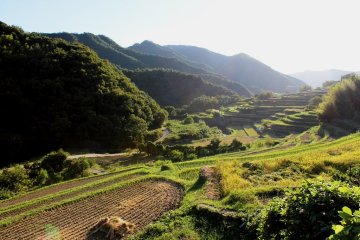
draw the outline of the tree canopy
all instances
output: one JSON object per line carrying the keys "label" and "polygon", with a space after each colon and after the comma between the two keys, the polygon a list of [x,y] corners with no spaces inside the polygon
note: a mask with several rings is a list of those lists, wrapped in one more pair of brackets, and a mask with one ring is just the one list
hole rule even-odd
{"label": "tree canopy", "polygon": [[71,43],[58,39],[53,39],[36,34],[25,33],[17,27],[12,27],[0,22],[0,97],[0,108],[2,112],[0,120],[0,144],[3,160],[0,165],[5,165],[11,162],[24,160],[43,153],[61,148],[90,148],[94,149],[130,147],[142,141],[147,130],[159,127],[166,118],[166,112],[152,99],[140,90],[120,71],[106,60],[100,59],[94,51],[79,43]]}
{"label": "tree canopy", "polygon": [[330,88],[328,93],[325,96],[323,101],[319,107],[318,113],[320,120],[330,122],[336,119],[347,119],[354,120],[358,122],[360,121],[360,77],[356,75],[349,75],[347,79],[344,79]]}

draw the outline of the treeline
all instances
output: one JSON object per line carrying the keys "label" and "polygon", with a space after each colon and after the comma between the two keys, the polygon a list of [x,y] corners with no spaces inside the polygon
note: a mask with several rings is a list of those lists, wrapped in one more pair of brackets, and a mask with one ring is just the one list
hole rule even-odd
{"label": "treeline", "polygon": [[211,142],[206,146],[198,146],[198,147],[183,145],[164,145],[160,143],[156,144],[150,141],[145,144],[141,144],[137,147],[140,151],[146,153],[151,156],[157,156],[161,155],[161,156],[174,162],[177,162],[185,160],[190,160],[202,157],[214,155],[222,153],[238,151],[242,151],[246,150],[246,146],[244,146],[241,142],[236,139],[233,140],[230,144],[226,145],[220,145],[221,141],[216,138],[211,140]]}
{"label": "treeline", "polygon": [[2,157],[1,166],[20,161],[27,160],[31,157],[41,155],[52,150],[62,148],[112,149],[118,149],[134,146],[143,141],[147,130],[160,127],[168,115],[155,101],[141,91],[120,71],[107,61],[100,59],[95,52],[78,43],[71,44],[62,40],[49,38],[35,34],[24,33],[21,29],[8,26],[0,21],[0,108],[2,112],[0,120],[0,147],[2,151]]}
{"label": "treeline", "polygon": [[319,107],[318,112],[319,119],[326,122],[330,122],[336,119],[347,119],[356,121],[360,123],[360,76],[353,74],[347,76],[347,78],[342,80],[330,88],[328,93],[325,96],[322,102]]}
{"label": "treeline", "polygon": [[89,176],[91,174],[87,171],[93,164],[93,162],[85,158],[71,160],[67,159],[69,154],[60,149],[60,150],[51,152],[44,156],[39,160],[21,165],[16,165],[9,168],[5,168],[0,174],[0,200],[8,198],[25,191],[39,187],[59,182],[76,178]]}
{"label": "treeline", "polygon": [[178,107],[189,104],[193,99],[204,95],[208,96],[227,95],[236,95],[236,93],[223,87],[206,82],[201,78],[195,75],[187,74],[172,70],[160,69],[155,69],[151,70],[147,69],[148,70],[124,71],[124,74],[132,80],[139,88],[147,93],[159,103],[160,105],[165,106],[171,105],[172,106]]}

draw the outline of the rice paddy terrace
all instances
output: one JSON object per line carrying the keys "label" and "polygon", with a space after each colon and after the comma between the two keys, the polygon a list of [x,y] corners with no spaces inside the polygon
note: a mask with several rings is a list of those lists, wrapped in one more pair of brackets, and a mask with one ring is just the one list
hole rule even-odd
{"label": "rice paddy terrace", "polygon": [[72,239],[103,239],[102,233],[89,235],[89,231],[101,217],[110,216],[119,216],[136,224],[138,230],[155,220],[167,211],[178,207],[182,199],[183,189],[181,185],[167,179],[154,176],[140,168],[131,168],[125,170],[103,175],[65,182],[36,190],[27,194],[22,195],[0,202],[0,239]]}
{"label": "rice paddy terrace", "polygon": [[209,121],[209,124],[214,125],[219,124],[220,126],[224,126],[236,129],[246,128],[260,122],[265,119],[273,120],[271,126],[266,133],[271,133],[276,136],[282,137],[292,133],[299,133],[319,123],[314,112],[310,112],[302,113],[308,104],[309,100],[317,96],[321,96],[326,92],[320,91],[313,91],[309,92],[306,92],[284,95],[280,97],[266,99],[262,100],[256,99],[249,99],[232,111],[225,112],[221,119],[217,119]]}

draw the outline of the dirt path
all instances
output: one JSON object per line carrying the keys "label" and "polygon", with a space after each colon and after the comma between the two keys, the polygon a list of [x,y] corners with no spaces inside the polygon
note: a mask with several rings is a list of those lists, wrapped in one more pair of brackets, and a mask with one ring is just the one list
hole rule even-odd
{"label": "dirt path", "polygon": [[111,154],[107,153],[103,154],[89,153],[85,154],[83,154],[71,155],[66,158],[69,159],[74,159],[84,157],[90,158],[94,158],[111,157],[118,157],[127,155],[129,153],[117,153]]}
{"label": "dirt path", "polygon": [[136,231],[142,228],[159,217],[165,212],[178,207],[182,198],[182,189],[177,185],[168,181],[158,180],[141,182],[106,193],[89,198],[82,201],[71,204],[24,219],[0,230],[0,240],[19,240],[62,239],[74,240],[79,239],[96,240],[105,239],[103,234],[101,233],[88,236],[90,230],[97,222],[101,217],[112,216],[119,216],[126,220],[136,224]]}
{"label": "dirt path", "polygon": [[63,200],[72,198],[88,192],[99,190],[108,186],[114,184],[128,180],[133,179],[142,175],[143,174],[131,174],[126,176],[113,179],[113,180],[108,181],[94,185],[82,188],[56,197],[38,202],[35,203],[21,208],[6,212],[0,213],[0,220],[4,220],[5,218],[18,215],[29,211],[34,209],[43,207],[48,206],[55,203],[60,202]]}
{"label": "dirt path", "polygon": [[204,167],[201,169],[200,176],[205,178],[207,180],[206,187],[206,194],[207,198],[214,200],[216,200],[220,199],[221,195],[221,189],[220,185],[219,176],[217,169],[214,167]]}
{"label": "dirt path", "polygon": [[0,202],[0,209],[9,207],[10,206],[32,200],[39,197],[43,197],[57,192],[73,188],[87,184],[93,182],[110,177],[115,175],[124,173],[128,171],[135,170],[133,169],[127,169],[129,170],[125,170],[116,172],[110,174],[102,175],[94,177],[87,178],[75,180],[74,181],[66,182],[52,186],[47,187],[43,189],[36,190],[25,195],[22,195],[18,197],[10,199]]}

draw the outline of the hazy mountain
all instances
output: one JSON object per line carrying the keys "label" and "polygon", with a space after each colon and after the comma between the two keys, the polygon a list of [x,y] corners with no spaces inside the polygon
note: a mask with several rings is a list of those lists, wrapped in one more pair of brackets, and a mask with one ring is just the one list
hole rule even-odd
{"label": "hazy mountain", "polygon": [[[72,42],[76,41],[86,45],[98,53],[99,56],[110,61],[121,69],[128,69],[132,70],[137,69],[159,69],[157,68],[173,69],[181,72],[195,74],[205,74],[203,79],[210,78],[209,69],[204,65],[197,63],[193,63],[183,58],[179,55],[175,53],[172,49],[160,46],[148,41],[135,45],[131,48],[123,48],[106,36],[100,35],[96,35],[89,33],[78,34],[68,33],[54,33],[50,34],[43,34],[43,35],[54,38],[60,38]],[[231,87],[232,90],[245,97],[251,96],[251,94],[247,88],[238,83],[228,81],[225,79],[214,76],[211,79],[211,83],[225,87]],[[155,53],[159,53],[156,56]]]}
{"label": "hazy mountain", "polygon": [[145,54],[127,48],[123,48],[109,38],[103,35],[96,35],[89,33],[84,33],[80,34],[70,33],[62,32],[64,33],[44,33],[43,35],[54,38],[61,38],[68,41],[72,42],[76,41],[81,43],[89,47],[95,51],[102,58],[108,60],[120,68],[132,69],[143,68],[167,68],[189,73],[204,73],[207,72],[203,70],[190,65],[184,62],[181,62],[178,58],[168,57],[164,52],[164,56],[157,55]]}
{"label": "hazy mountain", "polygon": [[292,76],[299,79],[303,81],[307,84],[315,88],[317,87],[321,87],[323,83],[330,80],[334,80],[337,81],[341,79],[341,76],[351,73],[351,71],[347,71],[335,69],[329,69],[331,70],[315,71],[307,71],[291,74],[291,76]]}
{"label": "hazy mountain", "polygon": [[131,46],[130,49],[135,49],[144,53],[156,54],[162,56],[171,56],[180,60],[181,61],[185,61],[189,64],[197,63],[202,65],[195,65],[201,69],[222,75],[231,80],[242,84],[248,88],[251,92],[258,93],[264,91],[285,92],[298,90],[304,83],[299,80],[276,71],[272,69],[268,66],[253,58],[245,54],[239,54],[232,56],[227,56],[207,50],[207,49],[192,46],[176,45],[161,46],[145,40],[143,43]]}

